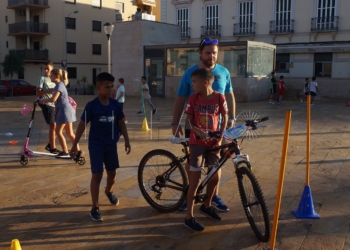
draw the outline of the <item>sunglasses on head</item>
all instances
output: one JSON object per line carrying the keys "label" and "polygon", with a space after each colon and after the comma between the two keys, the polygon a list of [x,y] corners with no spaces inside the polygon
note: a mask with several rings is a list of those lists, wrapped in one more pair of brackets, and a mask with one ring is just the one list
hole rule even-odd
{"label": "sunglasses on head", "polygon": [[201,42],[199,47],[200,47],[204,44],[210,45],[208,44],[218,45],[218,40],[216,39],[212,39],[206,38],[201,41],[203,42]]}

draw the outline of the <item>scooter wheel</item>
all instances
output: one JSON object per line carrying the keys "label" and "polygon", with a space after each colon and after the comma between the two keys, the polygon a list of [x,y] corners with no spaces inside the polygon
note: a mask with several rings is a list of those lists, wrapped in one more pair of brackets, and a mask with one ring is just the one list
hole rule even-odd
{"label": "scooter wheel", "polygon": [[87,162],[86,161],[84,157],[80,157],[77,162],[78,162],[79,165],[83,165]]}
{"label": "scooter wheel", "polygon": [[29,161],[27,157],[22,155],[20,161],[20,162],[23,166],[28,164]]}

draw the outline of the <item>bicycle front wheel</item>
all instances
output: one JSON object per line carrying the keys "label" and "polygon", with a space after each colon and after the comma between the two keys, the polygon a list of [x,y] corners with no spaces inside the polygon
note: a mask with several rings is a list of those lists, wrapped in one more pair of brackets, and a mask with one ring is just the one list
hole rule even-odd
{"label": "bicycle front wheel", "polygon": [[238,186],[241,199],[244,210],[250,225],[255,234],[260,241],[264,242],[268,242],[270,237],[270,233],[271,225],[269,217],[269,213],[267,205],[260,186],[256,178],[253,173],[249,169],[249,163],[245,161],[238,162],[238,168],[236,172],[238,182]]}
{"label": "bicycle front wheel", "polygon": [[185,190],[188,184],[186,173],[181,163],[175,164],[177,158],[169,151],[157,149],[151,151],[144,156],[141,161],[138,170],[138,183],[142,194],[145,199],[152,207],[161,212],[172,212],[178,210],[183,204],[186,198]]}

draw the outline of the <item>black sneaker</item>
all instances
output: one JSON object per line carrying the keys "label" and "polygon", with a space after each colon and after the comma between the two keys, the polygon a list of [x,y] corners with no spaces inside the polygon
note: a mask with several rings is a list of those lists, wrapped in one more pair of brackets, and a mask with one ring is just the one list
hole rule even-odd
{"label": "black sneaker", "polygon": [[200,208],[200,212],[210,218],[214,220],[221,220],[221,218],[218,214],[215,208],[211,206],[209,208],[205,208],[204,204],[202,204]]}
{"label": "black sneaker", "polygon": [[118,205],[119,203],[119,201],[115,194],[112,192],[114,191],[107,193],[105,189],[105,193],[109,200],[112,205]]}
{"label": "black sneaker", "polygon": [[60,151],[56,148],[54,149],[49,150],[49,152],[53,154],[58,154],[62,152]]}
{"label": "black sneaker", "polygon": [[184,223],[185,227],[186,227],[196,232],[200,232],[204,230],[205,228],[194,216],[193,218],[186,220],[186,217]]}
{"label": "black sneaker", "polygon": [[98,207],[93,208],[90,212],[90,216],[93,221],[100,221],[104,220],[102,218]]}
{"label": "black sneaker", "polygon": [[70,158],[70,157],[69,153],[61,152],[59,153],[54,157],[59,158]]}
{"label": "black sneaker", "polygon": [[144,113],[142,111],[138,111],[140,112],[138,112],[136,113],[140,115]]}
{"label": "black sneaker", "polygon": [[154,108],[152,112],[153,116],[157,111],[157,108]]}
{"label": "black sneaker", "polygon": [[50,152],[51,151],[51,147],[49,143],[48,143],[45,148],[45,150]]}

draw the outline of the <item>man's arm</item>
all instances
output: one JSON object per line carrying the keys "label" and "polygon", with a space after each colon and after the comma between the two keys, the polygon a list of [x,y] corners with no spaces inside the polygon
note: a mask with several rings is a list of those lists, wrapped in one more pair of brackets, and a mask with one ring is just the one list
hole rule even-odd
{"label": "man's arm", "polygon": [[232,127],[234,125],[234,121],[233,123],[232,118],[236,118],[236,106],[235,97],[233,91],[225,94],[228,110],[228,117],[229,117],[227,125],[228,128]]}
{"label": "man's arm", "polygon": [[[182,136],[183,134],[183,132],[181,126],[179,125],[181,116],[183,111],[186,100],[186,97],[184,96],[179,96],[177,95],[175,99],[174,105],[173,108],[173,114],[172,127],[173,135],[175,135],[175,136],[179,136],[179,132]],[[179,128],[176,134],[175,133],[177,129],[178,125],[179,127]]]}

